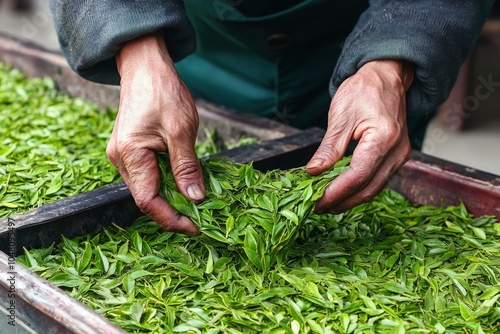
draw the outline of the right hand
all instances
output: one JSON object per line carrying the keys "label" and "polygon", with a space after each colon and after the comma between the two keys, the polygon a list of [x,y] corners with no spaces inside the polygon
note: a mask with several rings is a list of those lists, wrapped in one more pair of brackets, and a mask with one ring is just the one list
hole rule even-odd
{"label": "right hand", "polygon": [[394,173],[411,157],[411,147],[406,122],[406,92],[412,84],[414,74],[412,65],[400,60],[374,60],[363,65],[356,73],[341,84],[330,105],[328,129],[320,146],[307,166],[307,172],[313,175],[317,175],[334,165],[344,154],[351,138],[358,141],[348,170],[330,183],[321,199],[316,203],[316,211],[340,213],[370,200],[384,188]]}
{"label": "right hand", "polygon": [[178,76],[161,34],[151,34],[128,42],[116,56],[117,67],[121,77],[121,91],[119,108],[114,127],[106,152],[109,159],[116,167],[130,190],[139,209],[167,231],[181,232],[190,235],[198,235],[199,231],[188,218],[179,214],[159,195],[160,173],[155,152],[168,152],[176,184],[180,192],[195,203],[201,202],[205,196],[205,187],[200,164],[194,149],[199,120],[197,110],[190,92]]}

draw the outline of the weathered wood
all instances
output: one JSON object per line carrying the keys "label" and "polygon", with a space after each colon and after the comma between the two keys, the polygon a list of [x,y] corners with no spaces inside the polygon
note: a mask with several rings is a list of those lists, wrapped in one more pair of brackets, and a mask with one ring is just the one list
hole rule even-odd
{"label": "weathered wood", "polygon": [[246,163],[252,161],[255,168],[264,171],[275,169],[288,169],[304,165],[307,163],[314,153],[324,136],[324,130],[317,128],[311,128],[295,134],[273,140],[265,141],[256,144],[244,146],[228,151],[213,155],[214,156],[229,156],[232,162]]}
{"label": "weathered wood", "polygon": [[389,183],[389,187],[401,193],[413,203],[423,205],[459,205],[462,201],[469,211],[476,216],[489,215],[495,215],[500,221],[500,177],[437,158],[426,155],[420,152],[413,152],[412,159],[402,167]]}
{"label": "weathered wood", "polygon": [[[24,213],[7,218],[15,225],[16,235],[15,254],[22,254],[22,247],[35,248],[51,244],[60,240],[62,235],[70,238],[81,235],[87,234],[101,227],[114,223],[125,226],[129,225],[142,214],[137,207],[127,187],[123,182],[98,188],[91,191],[55,201]],[[0,219],[0,250],[6,253],[8,234],[7,219]]]}
{"label": "weathered wood", "polygon": [[288,126],[274,120],[249,114],[244,114],[209,102],[204,100],[195,100],[200,120],[200,130],[204,128],[212,129],[216,129],[219,134],[224,138],[233,139],[239,139],[242,135],[267,140],[281,138],[290,135],[299,133],[301,130]]}
{"label": "weathered wood", "polygon": [[[7,255],[0,251],[0,308],[8,309],[13,299],[15,322],[20,322],[32,327],[33,332],[44,334],[78,333],[83,334],[119,334],[127,333],[100,315],[68,295],[67,293],[56,287],[18,263],[12,264]],[[12,298],[7,298],[10,294]]]}

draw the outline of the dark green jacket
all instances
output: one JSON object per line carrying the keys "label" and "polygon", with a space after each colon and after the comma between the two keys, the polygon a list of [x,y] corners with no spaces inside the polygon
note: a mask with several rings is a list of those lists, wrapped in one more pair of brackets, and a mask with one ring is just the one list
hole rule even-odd
{"label": "dark green jacket", "polygon": [[79,0],[53,1],[52,10],[62,49],[70,64],[79,74],[90,80],[103,83],[118,84],[119,80],[114,57],[123,44],[136,37],[162,29],[165,33],[165,41],[181,75],[194,95],[247,112],[268,116],[299,127],[325,123],[331,93],[334,94],[339,85],[367,62],[377,59],[402,59],[415,64],[416,78],[407,95],[408,114],[416,125],[446,99],[452,87],[461,64],[472,50],[481,28],[493,4],[494,0],[375,0],[371,1],[361,0],[340,1],[330,0],[188,0],[184,2],[177,0],[103,0],[99,1]]}

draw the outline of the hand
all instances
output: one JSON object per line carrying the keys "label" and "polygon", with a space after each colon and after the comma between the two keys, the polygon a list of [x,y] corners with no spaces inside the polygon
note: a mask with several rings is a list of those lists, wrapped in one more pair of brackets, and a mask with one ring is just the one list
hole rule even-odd
{"label": "hand", "polygon": [[119,171],[132,194],[139,208],[166,230],[186,233],[190,235],[198,235],[199,231],[187,217],[180,215],[158,194],[160,185],[160,174],[156,159],[155,152],[169,152],[173,172],[178,189],[189,199],[198,203],[205,197],[205,188],[200,164],[194,149],[199,120],[195,104],[188,90],[178,76],[161,35],[156,34],[143,37],[126,44],[116,57],[118,70],[121,76],[121,92],[119,109],[112,135],[107,147],[107,156]]}
{"label": "hand", "polygon": [[306,167],[309,174],[316,175],[329,168],[345,154],[350,139],[359,140],[354,152],[349,170],[342,174],[330,184],[316,206],[318,212],[326,211],[340,213],[370,200],[384,188],[393,174],[410,158],[411,149],[406,122],[406,105],[405,94],[413,81],[413,71],[409,65],[396,60],[381,60],[370,62],[361,67],[356,74],[346,80],[341,84],[330,105],[328,127],[322,143]]}

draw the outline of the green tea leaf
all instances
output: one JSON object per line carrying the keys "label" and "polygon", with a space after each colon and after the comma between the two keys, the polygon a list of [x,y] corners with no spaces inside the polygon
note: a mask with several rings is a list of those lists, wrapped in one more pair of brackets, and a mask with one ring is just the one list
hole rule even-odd
{"label": "green tea leaf", "polygon": [[109,262],[107,258],[101,250],[99,246],[97,246],[97,251],[99,263],[102,270],[102,271],[106,273],[109,269]]}

